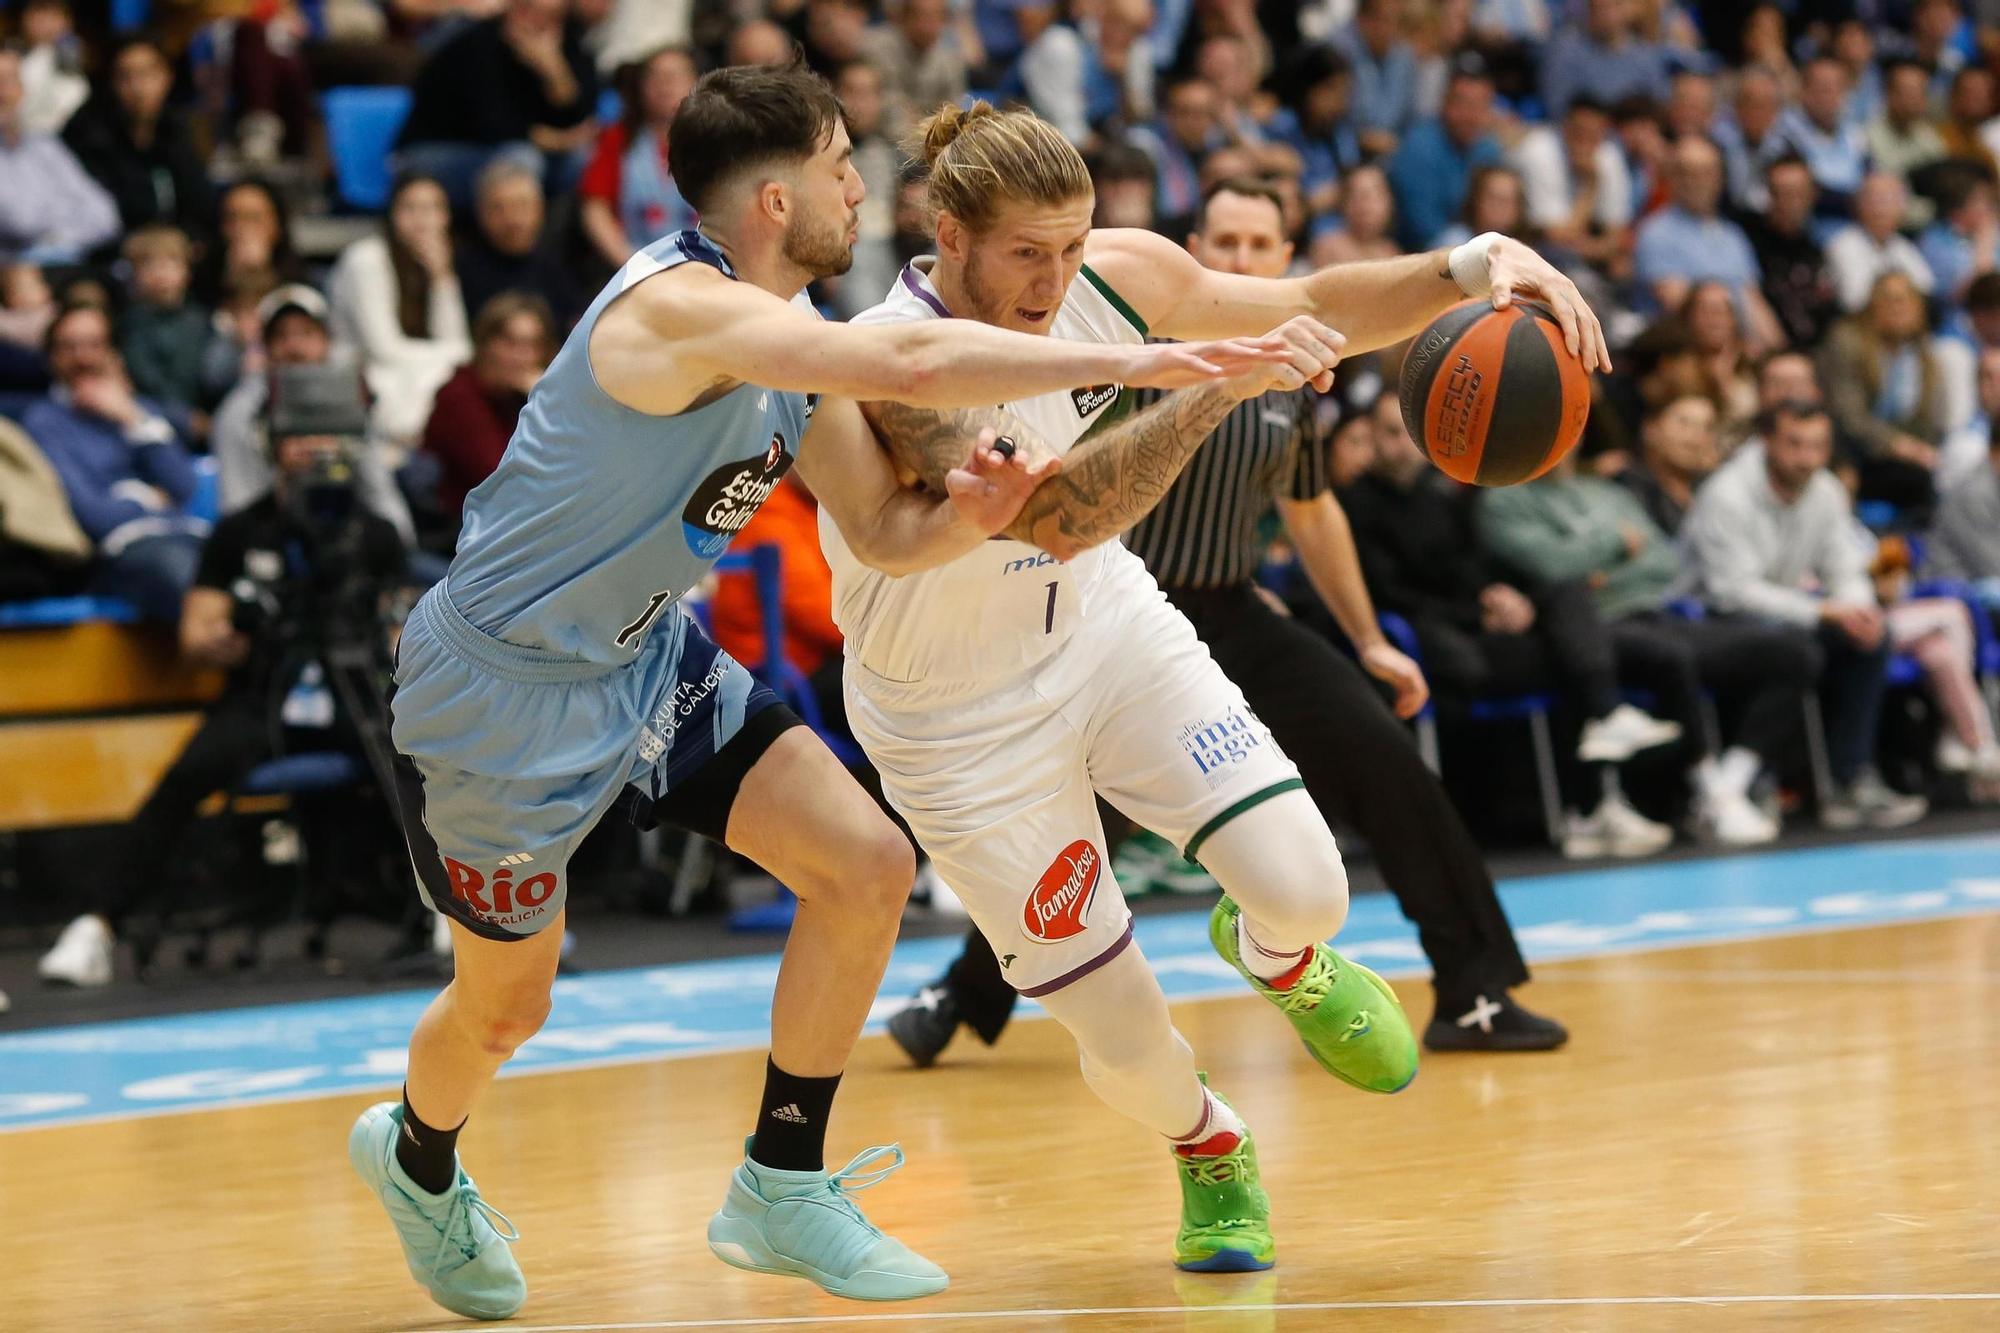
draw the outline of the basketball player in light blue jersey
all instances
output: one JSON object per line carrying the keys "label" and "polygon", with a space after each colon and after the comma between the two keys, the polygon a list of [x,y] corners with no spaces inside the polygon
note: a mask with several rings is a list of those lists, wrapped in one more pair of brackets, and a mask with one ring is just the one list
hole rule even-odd
{"label": "basketball player in light blue jersey", "polygon": [[838,1079],[877,991],[915,868],[908,843],[792,712],[710,642],[678,606],[795,461],[827,514],[869,565],[894,575],[957,558],[1009,523],[1049,468],[967,441],[971,462],[927,494],[903,490],[853,400],[886,398],[945,409],[1111,382],[1169,387],[1202,382],[1285,357],[1274,339],[1157,348],[1066,343],[955,321],[864,329],[819,321],[802,294],[808,281],[847,270],[862,190],[838,104],[823,82],[798,67],[719,70],[703,80],[678,114],[668,147],[674,180],[705,221],[636,254],[591,305],[534,391],[498,470],[469,497],[457,559],[412,614],[400,644],[393,717],[403,818],[423,897],[451,921],[456,973],[413,1033],[403,1099],[366,1110],[349,1136],[351,1162],[394,1221],[411,1272],[446,1309],[475,1318],[507,1318],[527,1296],[509,1222],[482,1198],[456,1157],[455,1136],[498,1069],[547,1017],[563,932],[568,857],[614,805],[644,827],[666,822],[721,841],[776,874],[800,899],[775,994],[766,1088],[753,1135],[708,1234],[713,1252],[738,1268],[803,1277],[840,1296],[888,1300],[942,1291],[945,1272],[869,1225],[851,1195],[902,1162],[900,1148],[871,1149],[831,1176],[823,1164],[825,1129]]}

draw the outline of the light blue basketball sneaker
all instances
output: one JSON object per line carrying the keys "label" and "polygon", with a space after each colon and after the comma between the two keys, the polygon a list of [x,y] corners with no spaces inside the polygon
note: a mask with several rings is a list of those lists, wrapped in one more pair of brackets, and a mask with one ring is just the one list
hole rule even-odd
{"label": "light blue basketball sneaker", "polygon": [[469,1175],[459,1166],[454,1187],[442,1196],[433,1196],[416,1185],[397,1163],[395,1151],[404,1113],[400,1103],[383,1102],[364,1110],[351,1131],[348,1145],[351,1164],[371,1193],[385,1206],[400,1238],[409,1271],[443,1308],[467,1317],[497,1321],[514,1315],[525,1302],[528,1287],[508,1244],[520,1237],[507,1218],[482,1199]]}
{"label": "light blue basketball sneaker", "polygon": [[[776,1170],[750,1160],[746,1157],[734,1173],[726,1200],[708,1226],[710,1249],[727,1264],[750,1271],[803,1277],[832,1294],[858,1300],[887,1301],[915,1298],[943,1292],[950,1281],[943,1270],[870,1224],[850,1195],[877,1183],[905,1163],[900,1145],[867,1148],[838,1173]],[[888,1166],[870,1170],[885,1157],[894,1157]]]}

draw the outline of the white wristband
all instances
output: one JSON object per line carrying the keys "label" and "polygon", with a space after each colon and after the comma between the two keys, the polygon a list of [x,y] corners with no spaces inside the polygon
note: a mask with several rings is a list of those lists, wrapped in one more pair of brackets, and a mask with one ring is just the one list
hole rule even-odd
{"label": "white wristband", "polygon": [[1486,232],[1474,237],[1454,248],[1449,254],[1448,267],[1450,274],[1466,296],[1475,298],[1487,295],[1491,289],[1491,281],[1487,266],[1488,253],[1495,242],[1500,239],[1500,232]]}

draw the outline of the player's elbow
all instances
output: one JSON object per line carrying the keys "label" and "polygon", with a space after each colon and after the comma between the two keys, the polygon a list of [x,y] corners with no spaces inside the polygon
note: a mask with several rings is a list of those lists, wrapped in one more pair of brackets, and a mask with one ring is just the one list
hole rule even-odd
{"label": "player's elbow", "polygon": [[850,550],[861,563],[871,570],[891,578],[900,578],[924,568],[916,553],[903,544],[885,540],[873,531],[851,535],[848,542]]}
{"label": "player's elbow", "polygon": [[870,371],[871,391],[859,395],[865,398],[880,398],[917,406],[937,406],[930,400],[946,366],[949,355],[944,336],[932,323],[896,326],[880,360]]}

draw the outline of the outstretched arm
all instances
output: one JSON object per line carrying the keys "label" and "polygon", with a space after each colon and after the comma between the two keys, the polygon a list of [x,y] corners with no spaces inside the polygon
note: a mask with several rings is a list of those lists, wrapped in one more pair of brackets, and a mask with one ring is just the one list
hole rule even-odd
{"label": "outstretched arm", "polygon": [[862,563],[894,577],[949,562],[1000,532],[1017,515],[1026,497],[1060,466],[1052,459],[1005,458],[991,448],[997,432],[983,423],[968,423],[969,434],[957,440],[958,461],[942,471],[935,492],[905,490],[853,401],[846,399],[823,400],[801,444],[798,464],[801,476]]}
{"label": "outstretched arm", "polygon": [[705,266],[685,265],[631,289],[601,316],[590,337],[589,360],[599,382],[620,404],[658,416],[680,412],[709,392],[740,382],[778,391],[827,393],[858,399],[891,399],[939,407],[986,404],[1105,382],[1168,388],[1211,381],[1283,357],[1280,350],[1256,340],[1140,346],[1085,343],[1021,334],[957,319],[864,325],[829,322],[750,283],[730,280]]}
{"label": "outstretched arm", "polygon": [[1224,273],[1203,267],[1189,253],[1153,233],[1129,229],[1103,229],[1093,233],[1087,251],[1089,265],[1145,319],[1155,336],[1186,338],[1215,338],[1273,326],[1298,315],[1311,315],[1345,334],[1350,355],[1387,346],[1419,333],[1431,320],[1485,284],[1497,308],[1517,296],[1546,302],[1563,326],[1568,347],[1582,356],[1587,369],[1609,369],[1609,357],[1600,326],[1572,281],[1526,245],[1506,237],[1496,238],[1482,258],[1469,252],[1461,264],[1471,269],[1454,278],[1446,249],[1391,259],[1332,265],[1300,278],[1271,279]]}
{"label": "outstretched arm", "polygon": [[[1121,535],[1149,513],[1169,489],[1192,454],[1237,404],[1270,388],[1296,389],[1311,381],[1325,388],[1344,344],[1339,336],[1310,319],[1299,319],[1273,332],[1291,351],[1287,363],[1262,368],[1221,385],[1182,391],[1075,445],[1065,457],[1061,473],[1038,488],[1003,532],[1064,560]],[[932,488],[940,484],[941,470],[963,462],[968,434],[996,420],[1007,434],[1046,447],[1022,422],[999,410],[942,412],[890,403],[870,403],[863,408],[901,472]]]}

